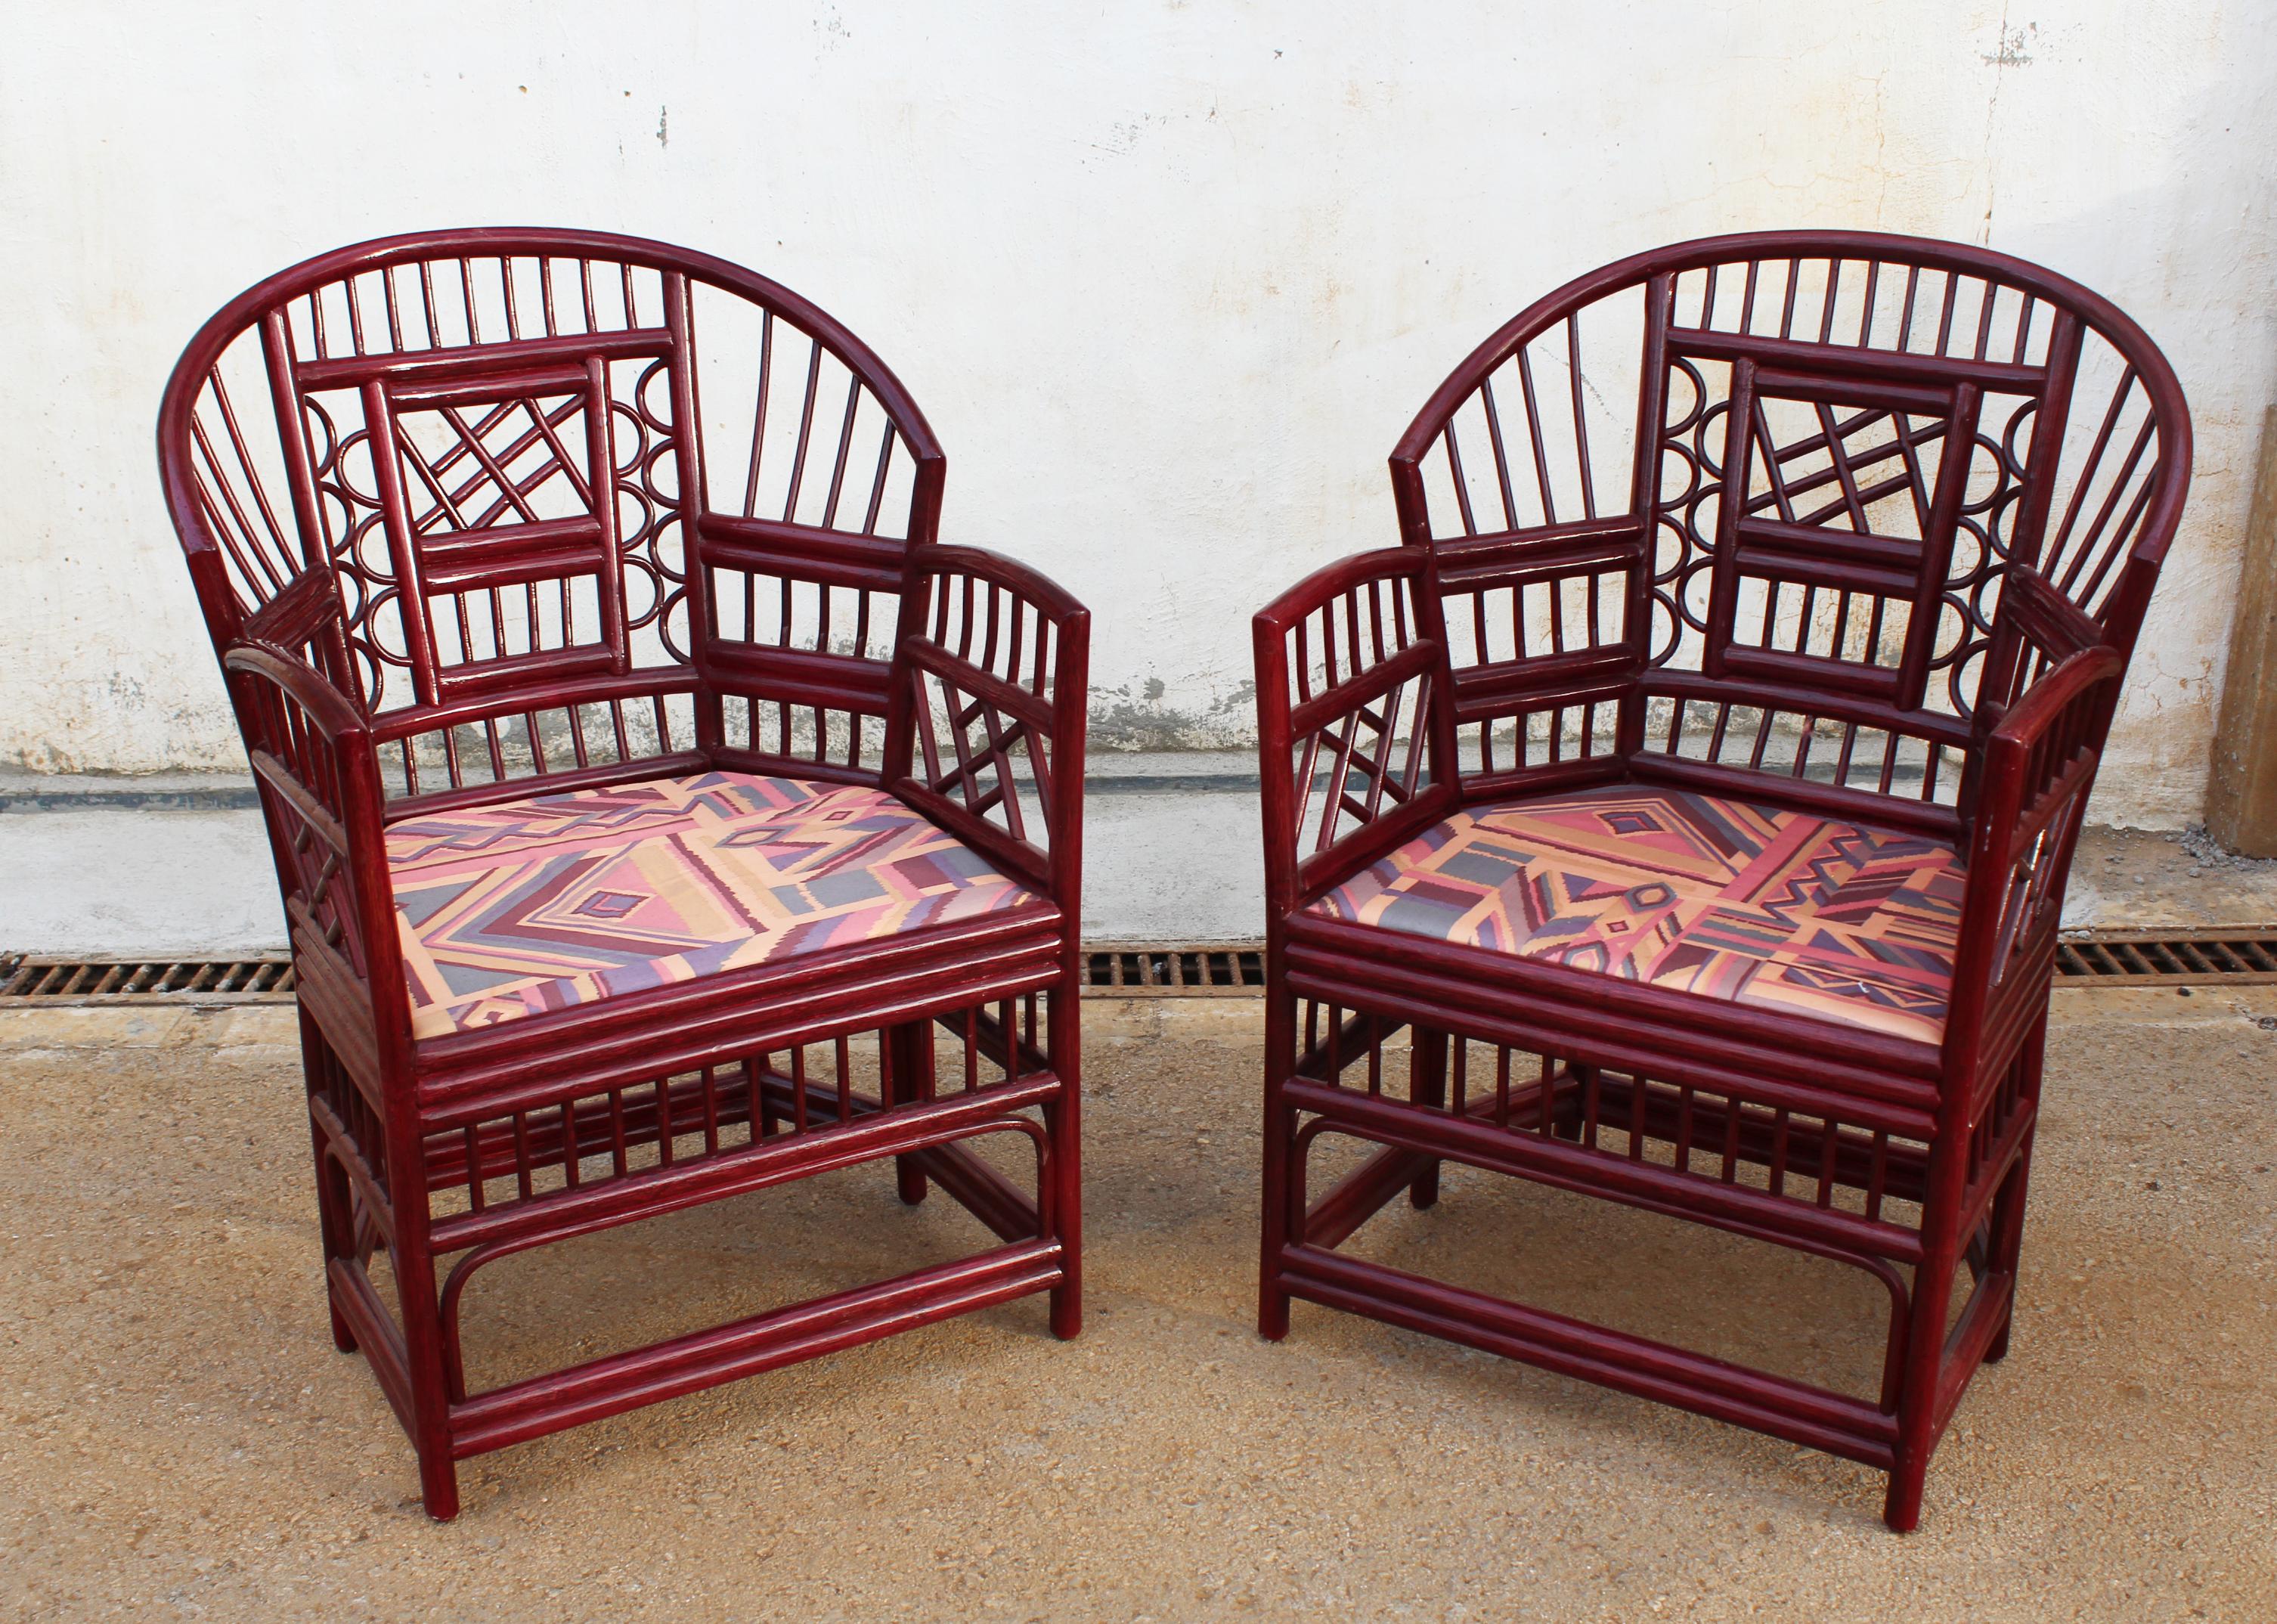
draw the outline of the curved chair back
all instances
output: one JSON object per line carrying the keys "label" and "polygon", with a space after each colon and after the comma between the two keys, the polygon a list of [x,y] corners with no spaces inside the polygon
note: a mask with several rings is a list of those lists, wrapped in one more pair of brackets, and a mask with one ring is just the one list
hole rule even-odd
{"label": "curved chair back", "polygon": [[265,280],[223,309],[194,338],[168,384],[158,431],[164,486],[217,650],[245,637],[307,655],[364,709],[392,797],[505,794],[533,769],[599,781],[671,770],[678,759],[874,780],[884,751],[892,653],[915,548],[935,539],[945,461],[922,415],[883,362],[834,320],[778,284],[714,258],[634,237],[559,230],[476,229],[392,237],[325,254]]}
{"label": "curved chair back", "polygon": [[1777,773],[1796,797],[1838,809],[1912,800],[1927,826],[1946,826],[1973,791],[1964,764],[2006,708],[2045,668],[2090,644],[2129,653],[2185,496],[2191,455],[2188,413],[2172,370],[2136,324],[2088,289],[2014,258],[1961,245],[1872,233],[1763,233],[1702,240],[1641,254],[1579,278],[1513,318],[1472,354],[1425,404],[1390,459],[1403,539],[1431,550],[1437,585],[1420,609],[1449,647],[1466,793],[1499,793],[1609,779],[1629,769],[1727,790]]}

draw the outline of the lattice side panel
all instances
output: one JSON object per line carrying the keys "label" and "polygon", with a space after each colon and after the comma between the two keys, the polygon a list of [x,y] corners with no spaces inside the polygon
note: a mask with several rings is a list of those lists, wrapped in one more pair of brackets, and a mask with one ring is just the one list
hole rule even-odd
{"label": "lattice side panel", "polygon": [[1061,793],[1055,743],[1042,728],[940,672],[913,672],[915,754],[913,772],[918,784],[1040,856],[1050,851],[1050,823]]}
{"label": "lattice side panel", "polygon": [[[1361,581],[1318,606],[1288,630],[1285,644],[1291,714],[1300,720],[1291,740],[1292,801],[1297,812],[1296,849],[1300,859],[1318,854],[1413,800],[1427,784],[1434,646],[1426,641],[1417,617],[1416,583],[1405,574]],[[1329,707],[1309,728],[1301,725],[1307,707],[1321,700]]]}
{"label": "lattice side panel", "polygon": [[1318,854],[1413,800],[1427,782],[1430,677],[1419,675],[1393,685],[1380,697],[1359,705],[1298,738],[1293,748],[1292,773],[1297,807],[1299,856]]}
{"label": "lattice side panel", "polygon": [[1992,962],[1995,995],[2005,1003],[2037,993],[2037,986],[2023,984],[2017,972],[2037,965],[2041,980],[2052,972],[2054,940],[2060,920],[2064,888],[2096,759],[2096,736],[2111,692],[2106,682],[2084,689],[2049,721],[2030,748],[2023,765],[2019,824],[2027,835],[2012,843]]}
{"label": "lattice side panel", "polygon": [[275,837],[284,842],[285,906],[296,946],[318,945],[359,980],[368,977],[366,921],[361,917],[353,886],[346,828],[349,797],[346,763],[292,697],[263,676],[237,671],[231,677],[237,690],[251,757]]}

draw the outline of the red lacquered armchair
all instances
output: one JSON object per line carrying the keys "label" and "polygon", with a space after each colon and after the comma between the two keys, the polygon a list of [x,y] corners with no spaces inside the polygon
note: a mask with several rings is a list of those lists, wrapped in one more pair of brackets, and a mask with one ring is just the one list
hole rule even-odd
{"label": "red lacquered armchair", "polygon": [[[1974,1372],[2008,1346],[2058,919],[2068,866],[2124,669],[2182,506],[2191,461],[2188,415],[2171,369],[2135,324],[2086,289],[2016,259],[1952,244],[1863,233],[1778,233],[1708,240],[1638,255],[1583,278],[1520,314],[1474,353],[1428,402],[1390,458],[1402,545],[1329,565],[1256,618],[1269,940],[1261,1330],[1282,1338],[1296,1297],[1440,1336],[1855,1459],[1888,1474],[1888,1525],[1915,1525],[1929,1458]],[[1890,1310],[1879,1391],[1848,1395],[1420,1277],[1337,1249],[1399,1192],[1428,1207],[1449,1159],[1853,1264],[1886,1287]],[[1373,1155],[1330,1189],[1308,1193],[1307,1156],[1322,1133],[1366,1140]]]}
{"label": "red lacquered armchair", "polygon": [[[921,413],[869,348],[804,299],[732,264],[648,240],[567,231],[476,230],[385,239],[310,260],[234,300],[195,337],[169,384],[158,431],[164,484],[257,778],[291,930],[333,1336],[362,1351],[416,1448],[429,1513],[454,1515],[459,1459],[1031,1292],[1049,1292],[1055,1335],[1080,1326],[1077,945],[1088,615],[1060,589],[1010,560],[935,541],[946,462]],[[835,1169],[891,1158],[904,1201],[938,1184],[1001,1241],[975,1256],[565,1369],[479,1388],[460,1352],[466,1287],[485,1265],[541,1246]],[[970,1147],[1002,1134],[1026,1143],[1032,1192]]]}

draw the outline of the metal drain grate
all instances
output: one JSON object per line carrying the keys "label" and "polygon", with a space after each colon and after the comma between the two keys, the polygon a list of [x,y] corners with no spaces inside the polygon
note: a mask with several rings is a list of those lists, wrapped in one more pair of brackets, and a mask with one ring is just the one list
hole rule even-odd
{"label": "metal drain grate", "polygon": [[293,968],[287,956],[264,956],[212,960],[77,957],[58,956],[0,954],[0,1006],[30,1003],[47,1004],[103,1004],[132,996],[197,1003],[289,1001],[294,983]]}
{"label": "metal drain grate", "polygon": [[[294,984],[292,961],[280,954],[214,959],[115,958],[0,953],[0,1005],[105,1005],[133,997],[195,1004],[289,1002]],[[2068,934],[2059,942],[2056,966],[2058,986],[2277,985],[2277,926],[2194,929],[2109,929]],[[1263,992],[1263,952],[1256,944],[1095,943],[1084,955],[1085,989],[1111,996],[1251,996]]]}
{"label": "metal drain grate", "polygon": [[2277,927],[2242,926],[2184,930],[2151,928],[2088,931],[2068,936],[2058,942],[2057,985],[2087,983],[2106,986],[2149,986],[2277,984]]}
{"label": "metal drain grate", "polygon": [[1254,945],[1221,944],[1131,943],[1095,945],[1085,951],[1084,981],[1086,991],[1123,996],[1242,996],[1260,994],[1265,982],[1262,949]]}
{"label": "metal drain grate", "polygon": [[[288,957],[262,956],[215,960],[97,958],[0,953],[0,1006],[84,1004],[102,1005],[129,998],[157,998],[188,1003],[286,1002],[292,997],[294,973]],[[1116,943],[1094,946],[1084,957],[1085,988],[1121,996],[1248,995],[1261,992],[1264,981],[1261,948],[1242,944]]]}

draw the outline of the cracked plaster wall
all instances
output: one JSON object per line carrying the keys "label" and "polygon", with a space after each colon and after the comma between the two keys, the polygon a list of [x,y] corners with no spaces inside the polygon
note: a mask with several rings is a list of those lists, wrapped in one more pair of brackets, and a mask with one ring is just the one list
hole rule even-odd
{"label": "cracked plaster wall", "polygon": [[1721,230],[1786,225],[1877,227],[1983,240],[2074,273],[2137,316],[2177,364],[2197,411],[2197,485],[2120,719],[2098,806],[2108,820],[2172,826],[2199,809],[2258,422],[2276,361],[2268,153],[2277,149],[2277,8],[2125,0],[2030,9],[2015,4],[1519,5],[861,4],[741,8],[663,0],[633,12],[590,1],[484,7],[409,1],[385,9],[103,4],[13,10],[0,79],[0,327],[18,383],[0,452],[0,766],[120,774],[242,766],[155,487],[148,428],[166,367],[203,316],[265,271],[339,241],[430,224],[539,221],[610,226],[685,241],[752,264],[815,296],[880,347],[925,406],[951,454],[946,533],[1035,561],[1095,606],[1099,747],[1229,747],[1248,739],[1247,615],[1306,568],[1392,538],[1382,459],[1414,408],[1473,342],[1559,280],[1637,247]]}

